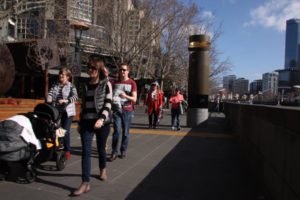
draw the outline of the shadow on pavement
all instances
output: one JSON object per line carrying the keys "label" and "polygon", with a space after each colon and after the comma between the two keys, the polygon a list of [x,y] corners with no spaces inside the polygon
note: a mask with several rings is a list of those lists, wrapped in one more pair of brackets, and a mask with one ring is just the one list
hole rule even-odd
{"label": "shadow on pavement", "polygon": [[178,144],[150,173],[125,199],[157,199],[155,200],[182,199],[213,200],[252,200],[257,198],[255,185],[243,162],[238,141],[233,137],[230,139],[221,137],[196,137],[195,133],[201,135],[201,132],[206,132],[217,135],[218,133],[227,134],[231,134],[226,131],[225,118],[215,117],[211,116],[205,125],[194,128]]}

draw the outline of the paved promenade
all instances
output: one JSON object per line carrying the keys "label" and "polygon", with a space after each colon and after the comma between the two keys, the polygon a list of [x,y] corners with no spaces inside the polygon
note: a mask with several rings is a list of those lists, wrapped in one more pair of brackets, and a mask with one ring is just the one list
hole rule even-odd
{"label": "paved promenade", "polygon": [[[213,200],[255,200],[258,196],[255,191],[255,186],[250,174],[245,169],[242,161],[238,142],[236,136],[231,132],[225,129],[224,114],[212,113],[208,121],[207,126],[190,129],[185,127],[180,131],[171,131],[170,126],[170,112],[166,111],[160,126],[156,129],[147,129],[147,119],[143,108],[138,108],[134,118],[130,137],[129,148],[125,159],[118,159],[113,162],[108,162],[108,180],[103,182],[98,179],[99,171],[97,164],[97,156],[95,152],[92,162],[92,168],[91,191],[79,197],[69,197],[70,193],[78,187],[81,181],[81,148],[79,136],[74,125],[72,131],[72,156],[63,171],[56,171],[54,162],[43,163],[42,169],[38,169],[38,177],[36,181],[30,184],[19,184],[0,180],[0,199],[19,200],[23,199],[38,200],[63,200],[73,198],[91,200],[120,200],[124,199],[143,200],[174,200],[178,199]],[[181,116],[182,124],[186,124],[185,120],[186,116]],[[108,142],[110,147],[111,141],[110,135]]]}

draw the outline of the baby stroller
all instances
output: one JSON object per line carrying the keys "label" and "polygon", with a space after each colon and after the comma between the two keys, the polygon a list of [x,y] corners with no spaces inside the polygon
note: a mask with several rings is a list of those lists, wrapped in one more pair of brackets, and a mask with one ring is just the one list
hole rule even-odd
{"label": "baby stroller", "polygon": [[34,113],[28,113],[27,115],[31,120],[32,126],[35,132],[36,136],[39,140],[41,142],[42,148],[35,160],[35,164],[39,165],[47,161],[55,161],[57,169],[60,171],[64,169],[66,165],[66,155],[64,149],[63,143],[65,130],[60,127],[60,120],[61,116],[58,110],[54,107],[48,104],[38,104],[34,109]]}
{"label": "baby stroller", "polygon": [[57,109],[47,104],[39,104],[35,107],[33,112],[25,113],[14,116],[6,120],[0,122],[0,178],[20,182],[32,182],[35,180],[37,175],[36,170],[36,166],[46,161],[55,160],[58,171],[64,169],[66,162],[66,157],[63,148],[63,136],[58,138],[56,133],[59,128],[60,121],[59,118],[59,113]]}

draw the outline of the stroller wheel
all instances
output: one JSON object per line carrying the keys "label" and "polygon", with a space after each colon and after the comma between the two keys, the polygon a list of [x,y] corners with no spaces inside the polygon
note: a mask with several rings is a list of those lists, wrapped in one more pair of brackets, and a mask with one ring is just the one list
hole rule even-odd
{"label": "stroller wheel", "polygon": [[65,151],[61,151],[57,152],[56,162],[56,166],[58,171],[61,171],[65,168],[66,164],[66,155]]}
{"label": "stroller wheel", "polygon": [[26,171],[25,176],[26,181],[29,183],[31,183],[35,181],[37,174],[35,170],[33,169],[31,170]]}

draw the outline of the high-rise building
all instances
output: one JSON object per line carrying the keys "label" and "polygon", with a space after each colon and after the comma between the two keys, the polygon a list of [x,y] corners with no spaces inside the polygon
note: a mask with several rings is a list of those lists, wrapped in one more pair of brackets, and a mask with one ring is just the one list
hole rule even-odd
{"label": "high-rise building", "polygon": [[233,93],[236,94],[242,95],[247,94],[248,94],[249,90],[248,91],[249,85],[249,80],[248,80],[244,78],[239,78],[235,80],[234,79],[233,86]]}
{"label": "high-rise building", "polygon": [[300,19],[291,19],[286,21],[286,27],[285,52],[285,69],[300,67],[300,47]]}
{"label": "high-rise building", "polygon": [[254,81],[250,83],[250,94],[258,94],[260,90],[261,92],[262,90],[262,80],[260,79],[258,80],[254,80]]}
{"label": "high-rise building", "polygon": [[264,73],[263,75],[262,84],[262,92],[270,92],[275,95],[277,95],[278,91],[278,76],[279,76],[278,72],[272,72],[268,73]]}
{"label": "high-rise building", "polygon": [[228,93],[233,92],[233,83],[235,79],[236,81],[236,76],[234,75],[227,75],[229,76],[224,76],[223,79],[223,88],[225,88]]}

